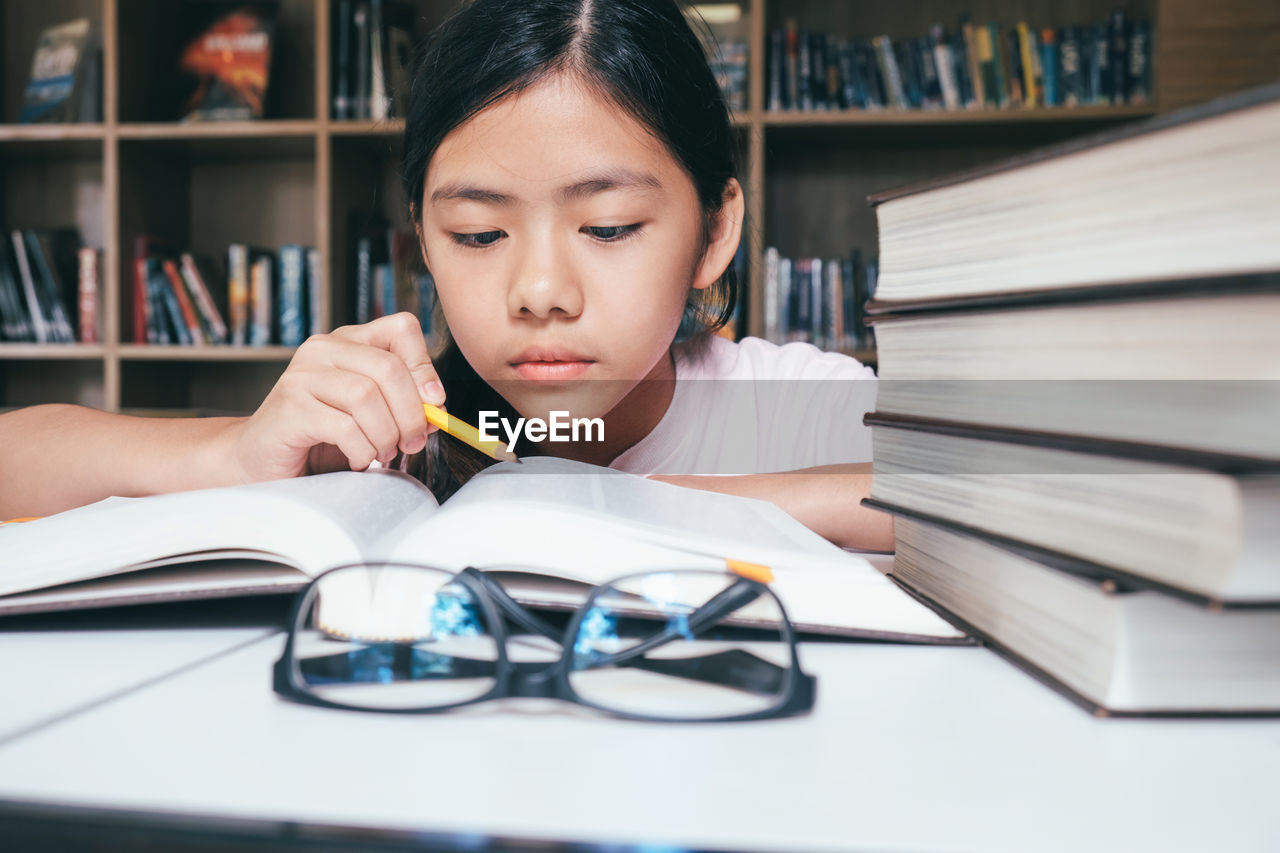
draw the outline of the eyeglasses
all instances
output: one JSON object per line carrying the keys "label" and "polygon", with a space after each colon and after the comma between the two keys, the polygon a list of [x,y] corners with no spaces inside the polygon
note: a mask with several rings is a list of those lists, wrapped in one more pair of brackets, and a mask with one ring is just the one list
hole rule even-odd
{"label": "eyeglasses", "polygon": [[385,563],[338,567],[316,577],[294,602],[286,648],[274,667],[274,690],[287,699],[323,707],[401,713],[438,712],[509,696],[563,699],[628,719],[659,721],[739,721],[796,715],[812,710],[817,680],[800,669],[793,628],[779,599],[765,583],[729,571],[677,570],[631,574],[592,588],[562,630],[515,601],[496,578],[497,570],[466,569],[459,573],[413,565]]}

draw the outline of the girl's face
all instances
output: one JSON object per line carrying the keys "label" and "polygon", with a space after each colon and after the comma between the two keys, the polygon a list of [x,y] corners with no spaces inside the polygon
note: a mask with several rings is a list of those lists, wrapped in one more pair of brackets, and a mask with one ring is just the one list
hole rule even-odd
{"label": "girl's face", "polygon": [[[624,410],[652,397],[636,387],[641,380],[675,378],[668,353],[691,288],[707,288],[724,272],[738,244],[743,200],[736,181],[731,182],[723,213],[707,234],[693,181],[663,145],[632,117],[568,74],[554,74],[523,92],[490,106],[446,136],[428,165],[422,206],[422,244],[453,339],[471,366],[524,416],[544,416],[550,409],[568,409],[573,416],[602,417],[608,414],[657,421],[650,413]],[[668,389],[656,414],[659,418],[671,396]]]}

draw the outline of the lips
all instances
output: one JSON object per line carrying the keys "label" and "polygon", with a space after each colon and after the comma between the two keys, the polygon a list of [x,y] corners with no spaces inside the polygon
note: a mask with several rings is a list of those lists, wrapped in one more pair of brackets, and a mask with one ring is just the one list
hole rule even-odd
{"label": "lips", "polygon": [[537,381],[560,381],[581,378],[596,361],[592,358],[572,350],[558,347],[532,347],[522,351],[508,362],[521,379]]}

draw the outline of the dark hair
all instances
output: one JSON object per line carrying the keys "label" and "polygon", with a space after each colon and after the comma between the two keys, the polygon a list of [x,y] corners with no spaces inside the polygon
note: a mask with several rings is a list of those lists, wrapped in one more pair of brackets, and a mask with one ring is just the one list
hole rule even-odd
{"label": "dark hair", "polygon": [[[662,141],[691,178],[704,212],[703,240],[708,239],[711,218],[720,212],[727,183],[735,174],[735,146],[729,112],[700,43],[675,0],[473,0],[444,21],[427,39],[415,69],[406,120],[402,178],[412,220],[420,227],[427,166],[446,135],[482,110],[556,72],[571,73],[634,117]],[[482,408],[510,410],[491,389],[485,388],[452,342],[436,363],[448,392],[450,410],[464,418]],[[731,264],[719,281],[705,290],[691,292],[679,334],[686,337],[708,333],[728,323],[736,304],[738,284]]]}

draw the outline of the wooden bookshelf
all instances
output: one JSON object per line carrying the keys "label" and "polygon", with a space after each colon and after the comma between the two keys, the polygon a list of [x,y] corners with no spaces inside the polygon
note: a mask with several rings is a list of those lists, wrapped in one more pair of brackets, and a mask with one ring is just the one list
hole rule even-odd
{"label": "wooden bookshelf", "polygon": [[[252,411],[293,356],[291,348],[157,347],[131,341],[131,241],[140,232],[219,257],[231,241],[274,247],[293,241],[319,248],[326,276],[321,320],[326,329],[352,321],[349,273],[352,217],[377,214],[395,223],[407,220],[396,175],[403,122],[335,121],[330,116],[331,0],[281,0],[266,120],[217,124],[181,124],[168,114],[164,88],[178,57],[179,0],[0,0],[0,223],[9,228],[78,225],[91,245],[102,246],[101,345],[0,344],[0,409],[46,402],[77,402],[113,411],[198,412]],[[749,30],[748,107],[735,116],[748,209],[749,291],[746,301],[751,333],[760,333],[762,255],[769,244],[790,256],[843,256],[855,245],[874,253],[876,228],[866,195],[1266,81],[1275,76],[1280,46],[1280,5],[1270,0],[1226,0],[1210,5],[1187,0],[934,0],[905,4],[879,0],[740,0]],[[1099,20],[1115,5],[1153,22],[1155,99],[1152,106],[963,111],[771,112],[764,109],[768,32],[792,16],[805,28],[845,35],[919,35],[937,20],[952,28],[965,12],[975,21],[1034,21],[1045,26]],[[91,18],[103,46],[103,122],[23,127],[14,123],[37,35],[46,26],[83,16]],[[456,0],[428,0],[416,17],[421,35],[456,5]],[[852,353],[870,362],[874,352]]]}

